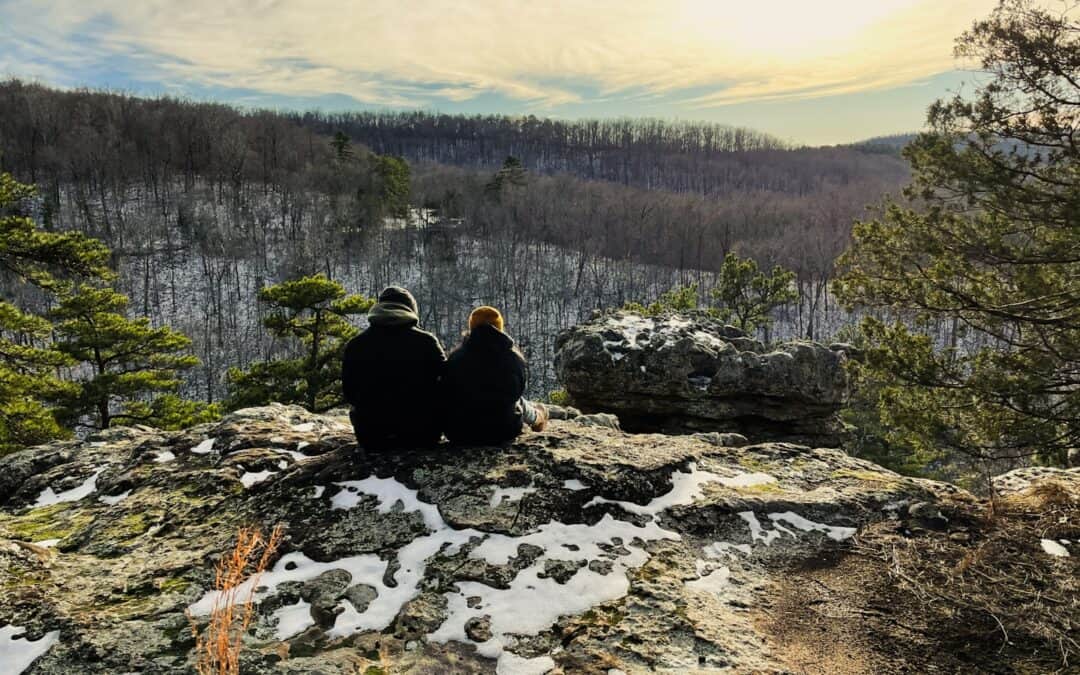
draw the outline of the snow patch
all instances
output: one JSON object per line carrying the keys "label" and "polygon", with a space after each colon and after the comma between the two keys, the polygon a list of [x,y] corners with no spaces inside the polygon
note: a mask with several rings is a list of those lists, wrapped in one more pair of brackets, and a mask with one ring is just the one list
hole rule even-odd
{"label": "snow patch", "polygon": [[270,470],[266,470],[259,472],[246,472],[240,476],[240,481],[245,488],[250,488],[254,485],[265,481],[278,473]]}
{"label": "snow patch", "polygon": [[854,535],[858,528],[851,527],[832,526],[812,521],[790,511],[779,513],[771,513],[767,514],[768,519],[773,523],[773,530],[764,530],[753,511],[747,511],[736,514],[749,524],[752,541],[761,541],[769,545],[783,534],[797,539],[796,533],[780,524],[782,522],[786,523],[801,531],[806,532],[819,531],[835,541],[843,541]]}
{"label": "snow patch", "polygon": [[598,496],[586,503],[584,508],[599,504],[616,504],[625,511],[634,514],[654,516],[667,509],[674,506],[691,504],[703,494],[703,486],[710,482],[721,482],[724,478],[716,474],[698,469],[694,463],[689,466],[690,472],[674,471],[671,476],[672,487],[671,491],[652,500],[649,504],[641,505],[626,501],[611,500]]}
{"label": "snow patch", "polygon": [[699,578],[685,583],[685,587],[691,590],[706,593],[721,598],[729,588],[731,572],[727,566],[721,566],[710,570],[708,564],[699,560],[697,566]]}
{"label": "snow patch", "polygon": [[176,458],[175,454],[167,450],[157,452],[154,461],[156,463],[166,463],[174,461]]}
{"label": "snow patch", "polygon": [[857,529],[853,527],[831,526],[811,521],[790,511],[781,513],[772,513],[768,514],[768,518],[774,522],[783,521],[804,532],[819,531],[824,533],[830,538],[836,541],[842,541],[847,539],[854,535]]}
{"label": "snow patch", "polygon": [[103,495],[98,498],[100,502],[110,506],[118,504],[128,498],[131,494],[131,489],[113,496]]}
{"label": "snow patch", "polygon": [[311,605],[301,599],[294,604],[284,606],[275,611],[272,616],[276,623],[276,638],[280,641],[286,640],[300,633],[316,623],[311,614]]}
{"label": "snow patch", "polygon": [[26,638],[23,628],[12,625],[0,627],[0,672],[11,675],[18,675],[31,666],[37,659],[45,654],[52,646],[58,642],[60,635],[60,631],[53,631],[46,634],[41,638],[33,641]]}
{"label": "snow patch", "polygon": [[33,541],[34,545],[44,548],[52,548],[56,546],[62,539],[47,539],[35,542]]}
{"label": "snow patch", "polygon": [[499,656],[496,668],[496,675],[543,675],[556,667],[552,658],[545,656],[533,658],[524,658],[508,652],[504,652]]}
{"label": "snow patch", "polygon": [[312,498],[316,499],[321,498],[325,491],[325,486],[319,485],[315,485],[313,493]]}
{"label": "snow patch", "polygon": [[305,422],[307,423],[296,424],[291,426],[291,429],[294,431],[304,433],[313,431],[315,428],[315,422]]}
{"label": "snow patch", "polygon": [[372,476],[363,480],[339,482],[333,483],[343,489],[332,497],[332,509],[349,509],[358,505],[363,494],[375,496],[378,501],[377,513],[389,513],[394,505],[400,501],[404,512],[420,511],[429,530],[439,530],[445,526],[437,507],[432,504],[419,501],[417,490],[412,490],[392,478],[379,478]]}
{"label": "snow patch", "polygon": [[1061,544],[1055,541],[1048,539],[1041,539],[1040,543],[1043,551],[1050,555],[1058,557],[1070,557],[1069,551]]}
{"label": "snow patch", "polygon": [[716,559],[726,557],[735,557],[736,552],[745,555],[750,555],[752,551],[751,544],[735,544],[728,542],[715,542],[703,548],[703,552],[706,557]]}
{"label": "snow patch", "polygon": [[584,483],[577,479],[568,479],[563,481],[563,488],[574,491],[578,491],[587,489],[587,487]]}
{"label": "snow patch", "polygon": [[537,488],[529,486],[530,487],[514,487],[506,488],[496,487],[496,488],[490,500],[489,505],[494,508],[500,505],[505,501],[510,502],[520,501],[525,495],[537,492]]}
{"label": "snow patch", "polygon": [[191,452],[195,454],[209,454],[213,449],[215,438],[208,438],[191,448]]}
{"label": "snow patch", "polygon": [[39,495],[35,503],[35,507],[47,506],[60,503],[78,501],[96,491],[96,481],[100,474],[104,471],[105,467],[100,467],[95,470],[93,474],[82,483],[74,488],[56,494],[50,487],[46,487]]}

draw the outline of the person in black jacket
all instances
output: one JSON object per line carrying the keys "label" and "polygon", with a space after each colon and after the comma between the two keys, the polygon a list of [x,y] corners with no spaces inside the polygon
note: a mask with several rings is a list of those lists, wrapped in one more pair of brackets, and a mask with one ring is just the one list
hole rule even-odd
{"label": "person in black jacket", "polygon": [[425,447],[438,443],[441,437],[438,392],[438,385],[446,359],[443,348],[435,336],[418,328],[418,306],[414,297],[405,289],[392,286],[384,290],[368,314],[369,327],[346,344],[343,362],[342,382],[345,398],[352,407],[350,416],[358,442],[365,447]]}
{"label": "person in black jacket", "polygon": [[525,424],[537,431],[543,430],[547,420],[547,411],[541,404],[529,402],[523,397],[527,383],[527,363],[511,338],[503,330],[503,318],[497,309],[485,306],[472,311],[469,321],[469,331],[462,344],[448,356],[442,383],[442,409],[445,415],[444,430],[448,439],[456,444],[500,444],[518,437]]}

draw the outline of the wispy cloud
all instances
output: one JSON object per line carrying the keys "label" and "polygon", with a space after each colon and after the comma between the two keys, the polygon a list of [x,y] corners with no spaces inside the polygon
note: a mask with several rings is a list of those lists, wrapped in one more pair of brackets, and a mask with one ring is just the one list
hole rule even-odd
{"label": "wispy cloud", "polygon": [[317,0],[36,0],[32,3],[0,0],[0,73],[40,77],[63,84],[105,64],[129,79],[171,86],[225,87],[288,97],[344,96],[363,103],[403,106],[465,101],[493,94],[525,102],[540,110],[581,102],[584,90],[600,97],[638,98],[694,91],[679,97],[687,111],[754,101],[803,99],[895,87],[953,69],[953,38],[996,4],[996,0],[777,0],[767,2],[739,0],[557,0],[469,0],[361,1]]}

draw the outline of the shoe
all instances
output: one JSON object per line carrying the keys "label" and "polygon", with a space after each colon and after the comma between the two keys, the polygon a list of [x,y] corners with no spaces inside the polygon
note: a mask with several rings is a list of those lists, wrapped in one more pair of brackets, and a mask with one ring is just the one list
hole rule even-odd
{"label": "shoe", "polygon": [[536,432],[540,432],[545,430],[549,417],[549,412],[546,406],[541,403],[537,402],[533,404],[536,410],[536,418],[531,427],[532,431]]}

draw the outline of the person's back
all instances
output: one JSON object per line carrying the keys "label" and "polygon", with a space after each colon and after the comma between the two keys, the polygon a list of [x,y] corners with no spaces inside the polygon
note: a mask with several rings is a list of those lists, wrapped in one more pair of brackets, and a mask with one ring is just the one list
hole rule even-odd
{"label": "person's back", "polygon": [[436,337],[418,328],[418,309],[415,299],[404,289],[390,286],[380,294],[379,301],[369,312],[369,327],[349,342],[345,349],[342,378],[345,398],[352,407],[350,416],[358,441],[366,447],[401,447],[433,445],[441,436],[438,406],[438,384],[445,362],[445,354]]}
{"label": "person's back", "polygon": [[470,331],[463,343],[448,356],[442,383],[442,406],[445,417],[444,430],[449,441],[460,444],[499,444],[513,439],[521,433],[523,423],[536,424],[536,407],[523,399],[527,383],[526,362],[510,337],[502,331],[502,318],[495,309],[485,307],[477,310],[470,318]]}

